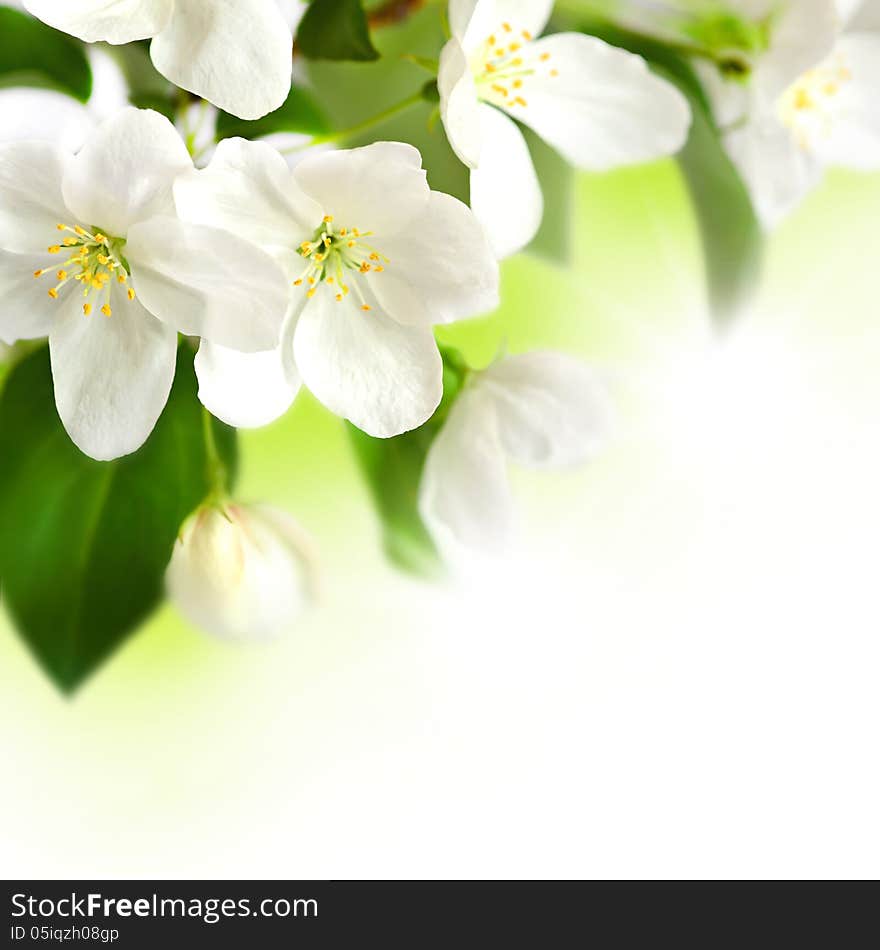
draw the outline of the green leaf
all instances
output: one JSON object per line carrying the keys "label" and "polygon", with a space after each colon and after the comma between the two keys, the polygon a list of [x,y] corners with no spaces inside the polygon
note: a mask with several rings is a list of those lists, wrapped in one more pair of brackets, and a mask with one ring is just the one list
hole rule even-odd
{"label": "green leaf", "polygon": [[173,122],[182,96],[186,95],[157,72],[151,60],[149,42],[142,41],[116,46],[104,46],[105,50],[115,61],[124,76],[128,89],[128,96],[131,103],[139,108],[149,108],[161,113]]}
{"label": "green leaf", "polygon": [[309,59],[364,61],[376,60],[380,55],[371,42],[367,18],[360,0],[312,0],[299,25],[296,42],[300,52]]}
{"label": "green leaf", "polygon": [[[166,409],[145,446],[132,456],[104,464],[81,455],[64,431],[55,409],[48,350],[43,347],[13,367],[0,398],[0,575],[4,603],[25,642],[59,689],[71,693],[118,648],[160,601],[165,570],[181,523],[209,492],[201,407],[197,401],[192,351],[185,346],[179,350],[177,374]],[[217,423],[214,435],[229,471],[235,468],[235,432]]]}
{"label": "green leaf", "polygon": [[703,244],[709,302],[714,320],[720,328],[727,328],[748,304],[758,285],[763,257],[764,237],[745,185],[727,154],[712,115],[711,106],[695,72],[687,61],[660,42],[599,22],[586,25],[584,31],[599,36],[612,44],[642,55],[658,72],[678,86],[688,99],[693,113],[693,122],[688,141],[678,158],[692,198]]}
{"label": "green leaf", "polygon": [[48,87],[67,92],[84,102],[90,97],[92,88],[91,70],[82,44],[72,38],[49,27],[37,20],[11,8],[0,6],[0,86],[26,85]]}
{"label": "green leaf", "polygon": [[523,132],[532,156],[544,198],[544,213],[539,231],[527,248],[528,252],[563,266],[570,264],[573,241],[573,217],[575,202],[575,175],[573,167],[531,130],[523,127]]}
{"label": "green leaf", "polygon": [[217,124],[217,140],[236,136],[253,139],[277,133],[298,133],[315,136],[329,133],[331,128],[321,109],[307,91],[293,87],[285,103],[273,112],[257,120],[244,120],[223,112],[219,114]]}
{"label": "green leaf", "polygon": [[728,156],[709,117],[694,104],[694,119],[688,143],[678,158],[692,196],[701,233],[706,265],[710,305],[717,324],[723,328],[731,324],[750,302],[758,286],[763,257],[763,233],[744,185]]}
{"label": "green leaf", "polygon": [[382,523],[384,550],[390,561],[403,571],[423,577],[435,578],[444,574],[444,567],[438,551],[418,511],[418,491],[427,454],[460,391],[467,373],[466,365],[458,352],[449,348],[441,348],[444,364],[444,394],[440,405],[432,418],[418,429],[390,439],[375,439],[347,422],[347,426],[357,458],[368,485]]}

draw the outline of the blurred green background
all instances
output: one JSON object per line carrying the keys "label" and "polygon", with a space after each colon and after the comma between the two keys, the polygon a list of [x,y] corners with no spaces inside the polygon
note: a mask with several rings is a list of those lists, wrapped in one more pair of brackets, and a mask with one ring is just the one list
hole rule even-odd
{"label": "blurred green background", "polygon": [[[577,473],[513,473],[523,520],[522,548],[491,571],[442,587],[396,574],[382,559],[379,527],[342,423],[303,393],[286,419],[242,436],[241,499],[268,501],[290,510],[318,541],[323,577],[322,603],[286,643],[251,649],[226,646],[188,628],[169,606],[161,609],[71,701],[58,695],[4,620],[0,620],[0,750],[5,772],[0,804],[7,829],[3,871],[17,875],[258,876],[641,874],[664,872],[731,874],[782,874],[809,873],[814,854],[826,859],[818,874],[870,868],[871,830],[864,823],[878,786],[864,754],[875,710],[876,616],[874,589],[880,336],[877,317],[876,223],[880,217],[880,182],[871,177],[835,173],[772,238],[754,305],[723,340],[710,327],[697,222],[679,167],[669,161],[572,181],[570,255],[524,254],[503,264],[502,306],[493,314],[441,331],[478,366],[500,351],[553,347],[581,356],[602,371],[619,407],[618,439],[596,463]],[[438,129],[426,131],[427,106],[380,128],[381,137],[413,139],[422,147],[434,187],[460,191],[464,180]],[[344,124],[365,114],[335,75],[354,83],[373,66],[313,67],[312,81],[327,93],[335,121]],[[803,844],[803,829],[840,786],[848,788],[847,851],[831,836]],[[412,64],[394,63],[373,94],[376,111],[424,80]],[[417,52],[434,55],[432,24]]]}

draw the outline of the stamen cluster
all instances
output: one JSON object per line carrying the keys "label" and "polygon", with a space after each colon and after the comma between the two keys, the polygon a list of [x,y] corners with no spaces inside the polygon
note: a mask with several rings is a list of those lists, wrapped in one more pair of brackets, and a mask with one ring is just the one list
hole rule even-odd
{"label": "stamen cluster", "polygon": [[360,303],[362,310],[368,311],[372,308],[366,302],[357,281],[345,282],[348,274],[382,273],[391,261],[365,240],[372,235],[372,231],[361,231],[356,228],[334,228],[332,215],[326,215],[312,239],[303,242],[296,251],[309,262],[303,273],[293,282],[295,286],[304,286],[307,297],[312,298],[321,284],[325,284],[333,290],[336,302],[340,302],[353,290]]}
{"label": "stamen cluster", "polygon": [[[106,317],[113,316],[110,304],[110,290],[114,279],[120,284],[125,285],[129,278],[128,269],[121,255],[121,247],[125,242],[111,239],[96,229],[94,233],[80,226],[58,223],[57,230],[68,234],[62,241],[47,248],[48,253],[55,255],[66,251],[71,255],[59,269],[49,267],[34,271],[34,278],[39,278],[54,270],[58,283],[47,291],[50,298],[57,299],[62,288],[72,280],[81,283],[84,299],[83,312],[87,317],[92,311],[92,304],[88,298],[94,293],[99,297],[103,295],[104,302],[100,309]],[[128,286],[127,295],[129,300],[135,300],[135,290]]]}
{"label": "stamen cluster", "polygon": [[[492,34],[484,41],[477,58],[477,64],[474,70],[476,84],[483,87],[487,98],[497,99],[501,105],[525,107],[529,105],[521,92],[525,78],[536,75],[543,65],[551,59],[550,52],[543,52],[536,56],[530,53],[528,46],[534,38],[529,31],[523,30],[520,35],[521,40],[513,39],[514,30],[510,24],[504,22],[500,34]],[[548,76],[558,77],[558,70],[549,67]]]}

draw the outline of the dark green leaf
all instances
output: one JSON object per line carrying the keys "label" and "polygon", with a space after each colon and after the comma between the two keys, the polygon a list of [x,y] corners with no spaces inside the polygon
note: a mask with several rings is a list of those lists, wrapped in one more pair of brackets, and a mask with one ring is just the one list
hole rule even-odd
{"label": "dark green leaf", "polygon": [[440,405],[432,418],[420,428],[390,439],[375,439],[348,423],[348,428],[358,460],[369,487],[382,523],[384,549],[390,561],[403,570],[416,575],[430,578],[442,575],[443,565],[436,547],[418,512],[418,491],[427,454],[461,388],[467,371],[463,360],[456,350],[441,347],[444,363],[444,394]]}
{"label": "dark green leaf", "polygon": [[[178,354],[178,371],[168,404],[147,444],[132,456],[110,463],[98,463],[81,454],[63,430],[55,409],[48,351],[44,346],[12,369],[0,399],[0,576],[4,603],[25,642],[57,685],[64,691],[74,691],[134,630],[161,600],[164,573],[180,524],[208,493],[207,464],[191,349],[182,346]],[[214,436],[229,471],[235,468],[235,432],[216,423]]]}
{"label": "dark green leaf", "polygon": [[675,83],[688,98],[694,118],[689,139],[679,158],[693,201],[702,239],[711,311],[717,325],[723,328],[729,325],[748,303],[758,284],[763,254],[763,234],[744,184],[726,152],[713,119],[710,104],[694,71],[686,60],[661,43],[600,22],[583,24],[584,31],[599,36],[608,42],[644,56],[658,72]]}
{"label": "dark green leaf", "polygon": [[426,101],[432,103],[440,103],[440,94],[436,79],[433,79],[426,82],[421,89],[421,96]]}
{"label": "dark green leaf", "polygon": [[49,27],[37,20],[11,8],[0,6],[0,86],[27,85],[55,88],[69,93],[82,101],[88,100],[92,87],[92,75],[82,44],[72,38]]}
{"label": "dark green leaf", "polygon": [[217,140],[236,136],[253,139],[277,133],[300,133],[308,135],[320,135],[330,132],[330,127],[322,111],[308,92],[302,89],[294,87],[283,105],[273,112],[257,120],[244,120],[223,112],[219,114],[217,125]]}
{"label": "dark green leaf", "polygon": [[360,0],[312,0],[299,25],[296,43],[303,55],[311,59],[370,61],[380,58],[371,40],[367,18]]}

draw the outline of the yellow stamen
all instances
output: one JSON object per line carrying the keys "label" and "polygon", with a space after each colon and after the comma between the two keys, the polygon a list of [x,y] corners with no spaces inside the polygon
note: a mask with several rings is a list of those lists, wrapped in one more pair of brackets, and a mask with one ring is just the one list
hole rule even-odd
{"label": "yellow stamen", "polygon": [[112,310],[109,304],[104,304],[101,309],[101,312],[107,317],[112,317]]}
{"label": "yellow stamen", "polygon": [[92,305],[86,302],[83,306],[83,313],[87,316],[91,315],[92,310]]}
{"label": "yellow stamen", "polygon": [[127,292],[127,296],[130,301],[134,300],[136,295],[134,289],[132,288],[128,288]]}

